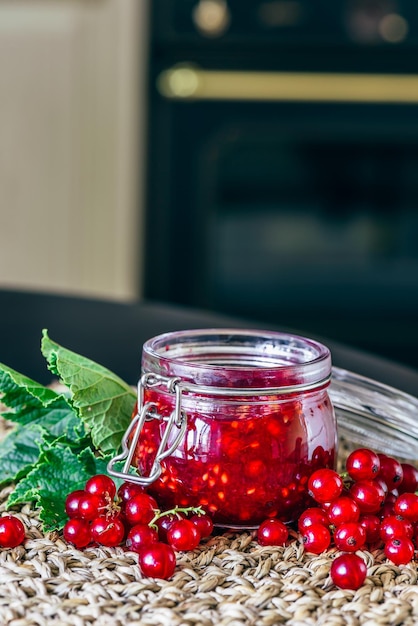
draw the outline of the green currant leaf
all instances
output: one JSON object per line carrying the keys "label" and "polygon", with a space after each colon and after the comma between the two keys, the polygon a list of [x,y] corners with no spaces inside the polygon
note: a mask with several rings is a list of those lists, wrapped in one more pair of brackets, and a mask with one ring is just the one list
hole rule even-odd
{"label": "green currant leaf", "polygon": [[65,510],[65,500],[67,495],[74,490],[83,489],[87,480],[92,476],[98,473],[103,473],[108,460],[101,457],[96,458],[92,451],[88,448],[84,449],[79,455],[74,454],[69,448],[60,444],[55,444],[42,449],[38,462],[30,472],[19,483],[9,497],[7,503],[7,508],[29,502],[35,502],[39,511],[39,518],[43,523],[44,531],[60,530],[68,519]]}
{"label": "green currant leaf", "polygon": [[17,482],[30,471],[37,462],[40,454],[39,442],[44,438],[51,442],[58,438],[65,439],[68,445],[77,448],[87,445],[87,437],[84,426],[65,396],[41,385],[1,363],[0,365],[0,390],[2,403],[6,408],[1,415],[8,420],[15,423],[15,427],[0,443],[0,485],[10,481]]}
{"label": "green currant leaf", "polygon": [[39,459],[40,451],[39,443],[44,433],[43,429],[36,424],[26,426],[16,425],[6,436],[2,441],[0,445],[0,487],[9,481],[17,482],[30,471]]}
{"label": "green currant leaf", "polygon": [[8,409],[2,413],[3,417],[20,425],[31,424],[36,424],[56,437],[65,434],[70,440],[77,441],[85,436],[85,428],[65,396],[39,384],[0,363],[0,389],[2,394],[1,401]]}
{"label": "green currant leaf", "polygon": [[22,423],[27,423],[33,421],[33,411],[35,414],[40,406],[45,407],[56,400],[58,394],[53,390],[38,383],[11,368],[4,364],[0,363],[0,389],[2,397],[2,403],[9,408],[5,417],[10,420]]}
{"label": "green currant leaf", "polygon": [[44,329],[41,347],[43,354],[47,361],[49,369],[71,390],[71,403],[90,432],[94,446],[104,452],[114,452],[118,449],[122,436],[129,424],[137,396],[130,386],[109,370],[98,364],[61,346],[50,339]]}
{"label": "green currant leaf", "polygon": [[59,445],[50,447],[41,452],[38,462],[28,474],[19,483],[9,497],[7,503],[7,508],[19,504],[35,501],[41,510],[40,514],[45,524],[45,530],[49,530],[61,525],[65,518],[65,497],[71,490],[83,488],[86,481],[90,476],[84,465],[71,450],[66,447]]}

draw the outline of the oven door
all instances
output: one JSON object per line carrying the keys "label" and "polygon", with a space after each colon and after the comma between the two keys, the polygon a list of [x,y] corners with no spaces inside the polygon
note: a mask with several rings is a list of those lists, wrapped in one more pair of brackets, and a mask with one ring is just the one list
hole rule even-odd
{"label": "oven door", "polygon": [[192,66],[174,66],[158,73],[150,157],[147,284],[146,296],[232,313],[326,336],[418,365],[418,244],[418,78],[414,75],[333,73],[214,71]]}

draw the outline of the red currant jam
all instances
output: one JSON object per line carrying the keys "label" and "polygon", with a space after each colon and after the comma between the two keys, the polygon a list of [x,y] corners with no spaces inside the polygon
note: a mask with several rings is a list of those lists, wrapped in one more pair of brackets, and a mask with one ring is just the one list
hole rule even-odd
{"label": "red currant jam", "polygon": [[[225,330],[199,330],[171,333],[149,340],[144,346],[142,364],[144,372],[161,376],[166,381],[177,379],[182,387],[180,411],[187,420],[184,435],[175,449],[161,462],[162,473],[148,490],[165,509],[180,506],[200,506],[210,514],[217,525],[225,527],[248,528],[258,524],[267,518],[276,517],[285,522],[295,519],[310,501],[307,488],[308,478],[315,469],[334,466],[336,443],[336,427],[334,413],[327,391],[331,369],[330,351],[323,345],[302,337],[274,332]],[[149,475],[170,414],[175,410],[176,398],[169,385],[163,384],[144,388],[144,402],[150,403],[155,417],[146,421],[135,452],[134,463],[143,475]],[[176,426],[168,437],[168,447],[176,439],[178,431]]]}

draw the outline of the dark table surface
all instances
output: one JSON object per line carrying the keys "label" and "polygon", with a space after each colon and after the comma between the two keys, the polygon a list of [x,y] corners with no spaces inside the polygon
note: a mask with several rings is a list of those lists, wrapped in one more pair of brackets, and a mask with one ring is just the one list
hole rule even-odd
{"label": "dark table surface", "polygon": [[[112,370],[128,383],[135,384],[139,376],[142,345],[147,339],[161,333],[175,330],[203,328],[254,328],[289,331],[304,335],[304,328],[291,329],[262,324],[257,322],[163,303],[143,301],[128,303],[41,293],[40,292],[0,291],[0,361],[39,382],[45,384],[52,380],[40,351],[42,329],[47,328],[50,338],[63,346],[94,360]],[[328,345],[331,351],[334,365],[374,379],[414,395],[418,395],[418,372],[406,366],[339,344],[324,337],[313,337]]]}

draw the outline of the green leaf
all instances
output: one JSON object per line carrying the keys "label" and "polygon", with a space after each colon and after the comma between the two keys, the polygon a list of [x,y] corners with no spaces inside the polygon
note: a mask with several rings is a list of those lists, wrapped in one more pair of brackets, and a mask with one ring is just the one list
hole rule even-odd
{"label": "green leaf", "polygon": [[[66,521],[65,506],[66,495],[72,491],[83,488],[87,480],[95,474],[107,472],[107,464],[118,447],[123,433],[129,424],[137,396],[129,386],[107,369],[52,342],[44,330],[42,344],[42,350],[50,368],[68,388],[69,396],[39,384],[5,365],[0,364],[0,399],[7,409],[2,416],[15,423],[14,429],[0,442],[0,484],[10,481],[17,483],[7,502],[7,508],[28,502],[35,502],[46,531],[61,529]],[[105,458],[103,451],[112,452]]]}
{"label": "green leaf", "polygon": [[55,444],[42,450],[37,464],[27,476],[20,481],[16,488],[10,495],[7,502],[7,508],[29,502],[35,501],[39,510],[39,518],[43,523],[45,532],[62,529],[68,518],[65,512],[65,499],[70,492],[79,489],[83,489],[87,480],[96,473],[102,473],[103,466],[108,460],[100,458],[96,459],[92,451],[87,448],[77,456],[66,446]]}
{"label": "green leaf", "polygon": [[18,421],[22,421],[22,410],[25,409],[24,418],[25,423],[32,421],[31,413],[31,409],[37,410],[39,406],[47,407],[50,403],[55,401],[58,395],[55,391],[36,382],[4,364],[0,363],[0,388],[2,395],[2,403],[11,409],[7,414],[7,419]]}
{"label": "green leaf", "polygon": [[44,432],[42,428],[36,424],[24,426],[18,425],[11,431],[7,435],[2,441],[0,445],[0,488],[4,484],[11,481],[16,482],[28,473],[38,461],[40,453],[39,443]]}
{"label": "green leaf", "polygon": [[0,389],[2,393],[1,401],[9,409],[2,413],[3,417],[20,425],[31,424],[36,424],[50,433],[55,437],[59,437],[64,434],[72,441],[77,441],[85,437],[85,428],[65,396],[39,384],[3,364],[0,364]]}
{"label": "green leaf", "polygon": [[53,441],[58,438],[66,441],[68,445],[77,448],[88,445],[85,429],[83,424],[64,395],[41,385],[3,364],[0,364],[0,381],[1,401],[8,408],[3,413],[3,417],[15,423],[15,428],[0,443],[0,485],[10,481],[17,482],[24,476],[28,474],[37,462],[40,454],[39,442],[43,439]]}
{"label": "green leaf", "polygon": [[123,435],[129,425],[136,400],[136,395],[130,386],[109,370],[98,364],[61,346],[50,339],[44,329],[41,347],[43,354],[47,361],[49,369],[71,390],[71,403],[83,421],[90,431],[93,443],[96,448],[104,452],[115,452],[118,448]]}

